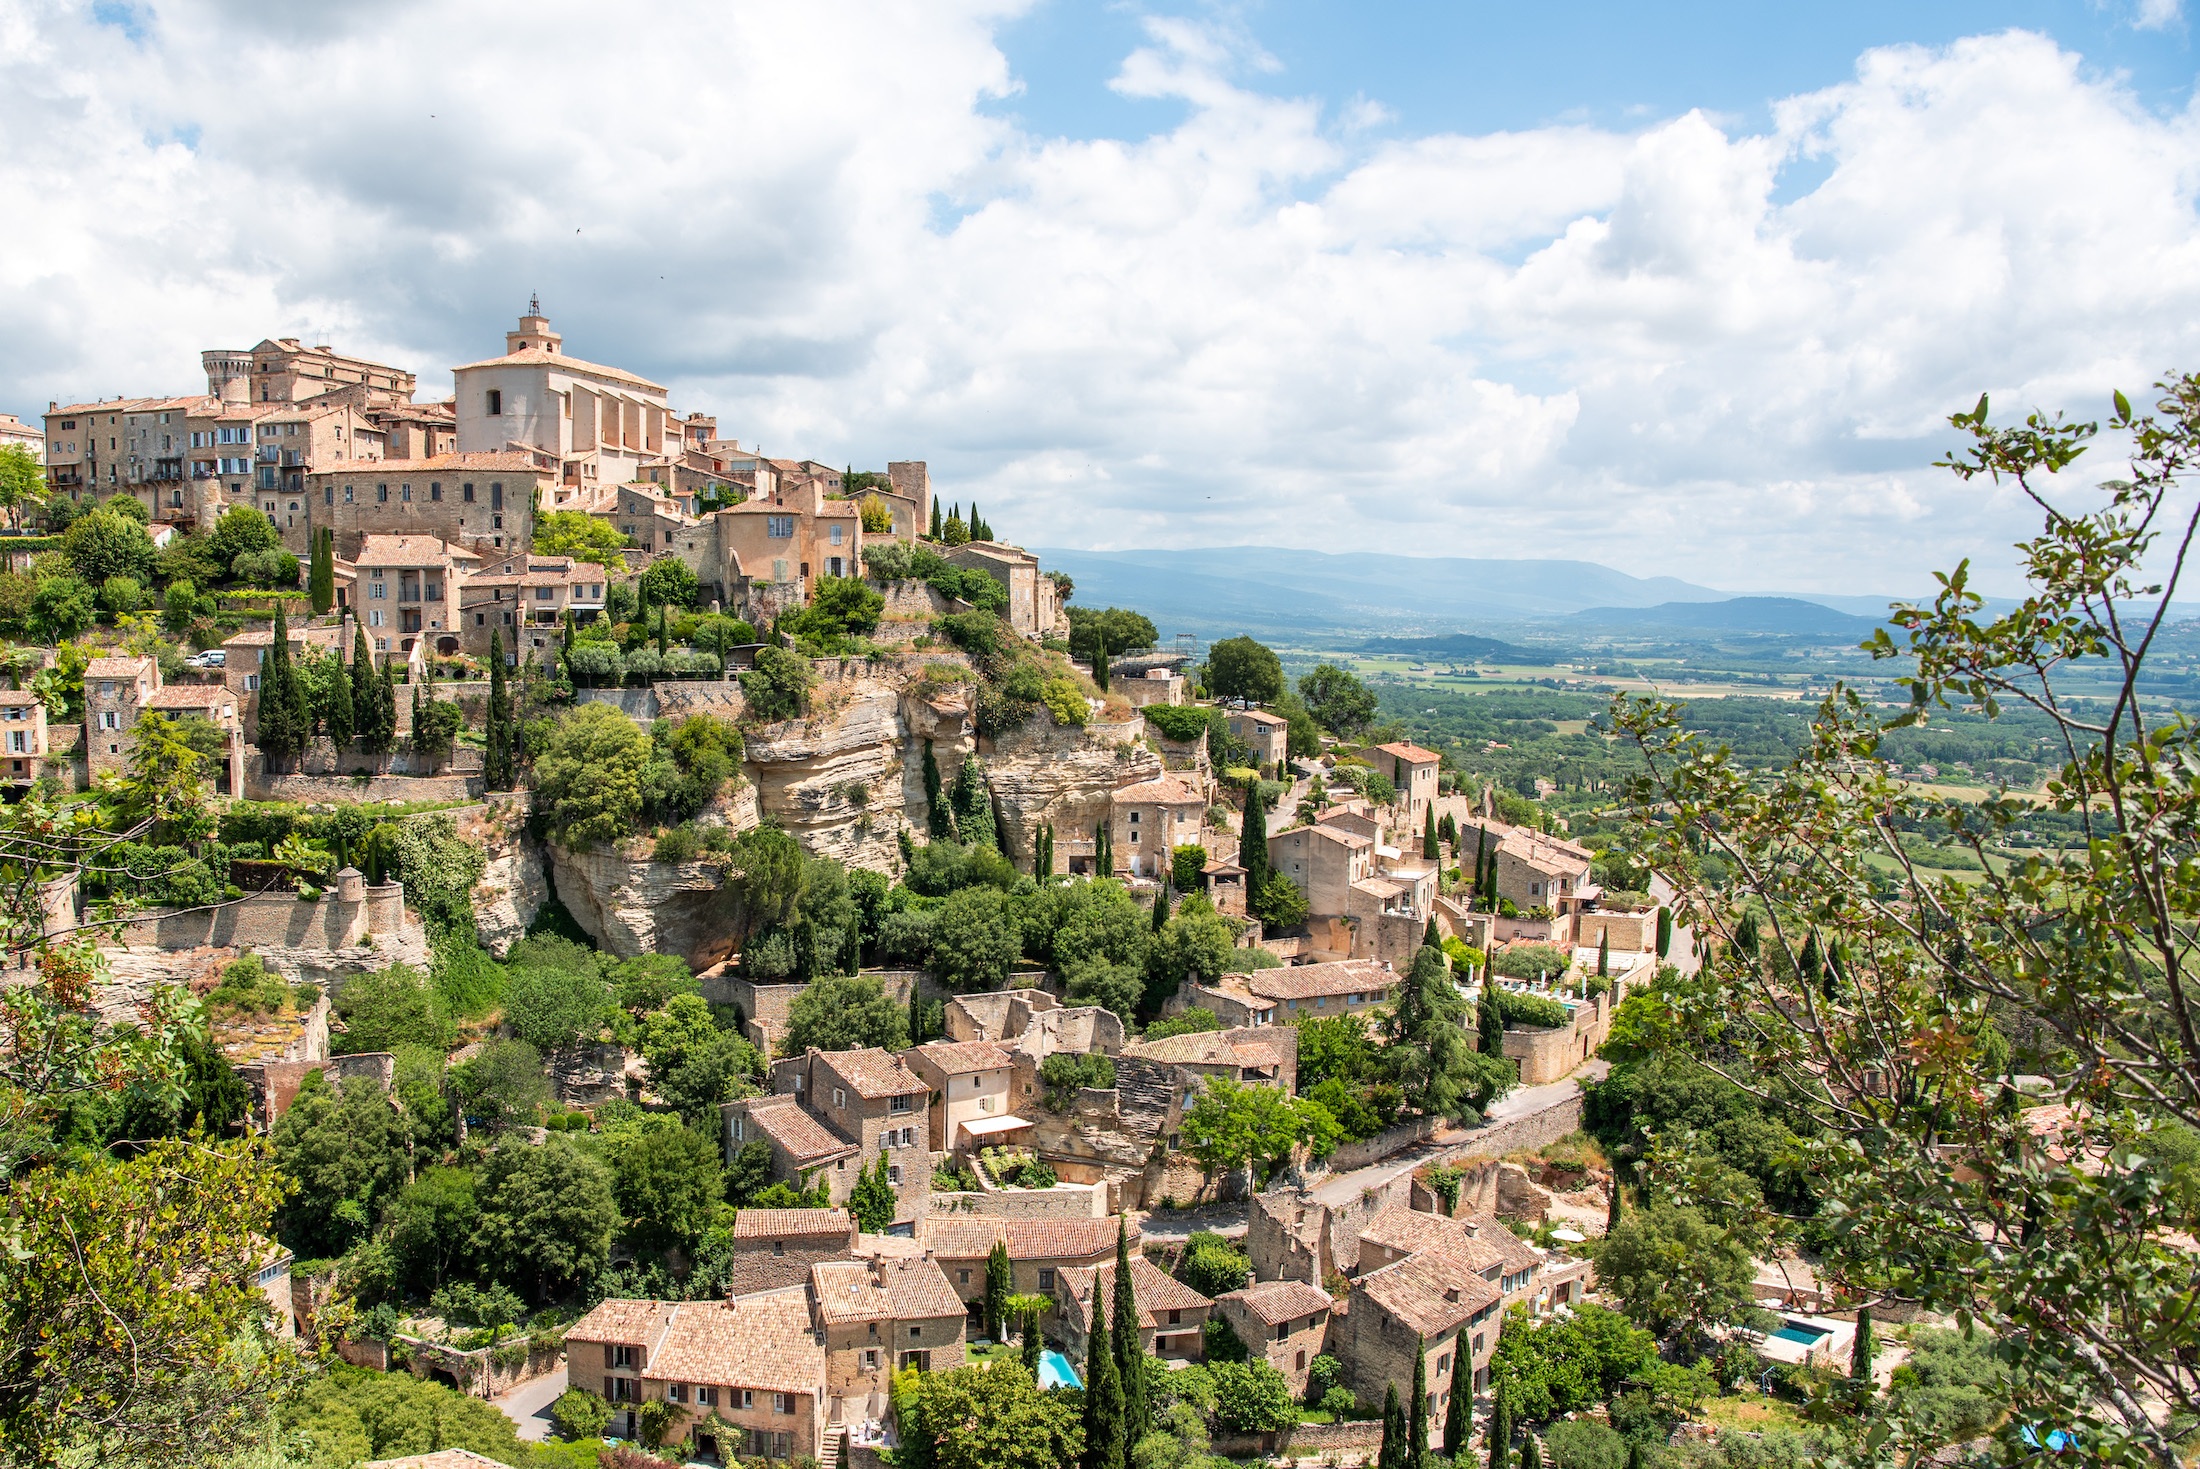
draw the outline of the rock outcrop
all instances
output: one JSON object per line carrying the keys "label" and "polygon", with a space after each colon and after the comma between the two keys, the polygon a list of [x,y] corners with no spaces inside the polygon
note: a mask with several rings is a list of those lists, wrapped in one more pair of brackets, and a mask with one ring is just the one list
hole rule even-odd
{"label": "rock outcrop", "polygon": [[[994,795],[1002,848],[1020,866],[1029,866],[1033,835],[1042,823],[1052,823],[1058,837],[1091,832],[1109,813],[1109,795],[1120,787],[1160,776],[1162,759],[1142,739],[1142,717],[1111,725],[1095,722],[1082,729],[1058,726],[1043,709],[1017,728],[980,742],[979,752]],[[943,781],[953,777],[943,760]]]}
{"label": "rock outcrop", "polygon": [[576,921],[605,952],[624,958],[654,952],[678,955],[700,970],[722,961],[734,951],[734,900],[711,862],[663,863],[634,859],[612,851],[574,852],[553,843],[548,850],[557,894]]}
{"label": "rock outcrop", "polygon": [[813,855],[836,858],[850,865],[892,871],[898,859],[897,833],[905,826],[904,751],[910,737],[899,692],[882,679],[866,677],[825,684],[818,695],[816,712],[805,718],[765,728],[749,738],[743,767],[755,790],[759,815],[788,831]]}
{"label": "rock outcrop", "polygon": [[459,825],[459,836],[485,853],[484,874],[471,892],[476,926],[482,944],[501,959],[524,933],[550,894],[541,848],[527,836],[524,804],[521,800],[496,801],[464,816]]}

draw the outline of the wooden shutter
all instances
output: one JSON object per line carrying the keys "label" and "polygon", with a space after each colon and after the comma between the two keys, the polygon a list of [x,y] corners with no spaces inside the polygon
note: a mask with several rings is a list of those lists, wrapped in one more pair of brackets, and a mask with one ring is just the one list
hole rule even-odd
{"label": "wooden shutter", "polygon": [[607,1371],[611,1370],[615,1365],[615,1347],[609,1343],[605,1343],[603,1347],[604,1359],[604,1364]]}

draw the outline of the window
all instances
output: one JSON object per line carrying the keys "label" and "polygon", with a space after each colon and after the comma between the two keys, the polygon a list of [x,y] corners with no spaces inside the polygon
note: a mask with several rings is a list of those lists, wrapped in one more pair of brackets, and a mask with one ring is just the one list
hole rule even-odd
{"label": "window", "polygon": [[666,1390],[667,1401],[683,1404],[686,1400],[686,1384],[674,1382],[668,1384]]}
{"label": "window", "polygon": [[755,1405],[755,1393],[751,1390],[736,1390],[738,1401],[737,1406],[744,1409],[752,1409]]}
{"label": "window", "polygon": [[792,1414],[794,1410],[792,1393],[775,1392],[773,1396],[773,1412],[781,1414]]}
{"label": "window", "polygon": [[699,1406],[714,1407],[718,1401],[718,1388],[710,1386],[697,1386],[695,1390],[695,1401]]}
{"label": "window", "polygon": [[863,1364],[864,1370],[869,1371],[876,1370],[878,1363],[878,1353],[876,1349],[867,1349],[864,1353]]}
{"label": "window", "polygon": [[348,484],[344,488],[344,502],[348,504],[354,503],[354,487]]}
{"label": "window", "polygon": [[462,487],[462,502],[467,503],[475,503],[475,486],[471,483],[464,483]]}
{"label": "window", "polygon": [[400,497],[402,502],[406,503],[410,503],[412,499],[412,488],[408,483],[400,485]]}
{"label": "window", "polygon": [[837,522],[830,526],[829,540],[831,545],[837,547],[843,544],[844,534],[844,526]]}
{"label": "window", "polygon": [[1039,1271],[1039,1286],[1042,1291],[1052,1291],[1055,1286],[1055,1270],[1048,1268],[1044,1268]]}
{"label": "window", "polygon": [[1304,1350],[1300,1350],[1295,1354],[1295,1371],[1304,1371],[1307,1367],[1307,1358]]}
{"label": "window", "polygon": [[387,484],[377,484],[377,501],[380,503],[387,503],[389,496],[389,488]]}
{"label": "window", "polygon": [[625,1377],[611,1377],[606,1380],[608,1400],[614,1402],[638,1402],[638,1383],[636,1379]]}
{"label": "window", "polygon": [[260,686],[260,674],[247,674],[244,679],[246,692],[257,692]]}
{"label": "window", "polygon": [[908,1329],[909,1336],[912,1340],[921,1339],[921,1327],[916,1325],[911,1325]]}
{"label": "window", "polygon": [[439,482],[430,482],[430,502],[440,502],[442,498],[442,488]]}
{"label": "window", "polygon": [[912,1110],[915,1098],[913,1094],[905,1094],[892,1097],[889,1102],[889,1108],[891,1113],[906,1113]]}
{"label": "window", "polygon": [[846,1093],[844,1088],[836,1086],[833,1090],[833,1103],[836,1108],[846,1106]]}
{"label": "window", "polygon": [[501,390],[487,390],[485,397],[485,411],[488,416],[500,416],[502,412],[502,397]]}
{"label": "window", "polygon": [[554,599],[554,590],[549,587],[538,587],[535,592],[536,601],[550,601]]}
{"label": "window", "polygon": [[890,1183],[897,1186],[902,1182],[902,1169],[897,1165],[890,1165],[888,1173]]}
{"label": "window", "polygon": [[388,591],[388,583],[381,579],[382,573],[378,570],[372,573],[375,580],[370,582],[369,597],[376,600],[387,599]]}
{"label": "window", "polygon": [[612,1348],[613,1356],[612,1367],[632,1370],[636,1364],[636,1347],[629,1345],[619,1345]]}
{"label": "window", "polygon": [[971,1271],[968,1269],[962,1269],[958,1271],[958,1283],[965,1285],[969,1284],[971,1279]]}
{"label": "window", "polygon": [[[369,625],[373,627],[380,627],[385,625],[385,612],[381,609],[372,609],[369,613]],[[378,586],[375,590],[378,594],[384,589]]]}
{"label": "window", "polygon": [[104,730],[119,730],[119,717],[116,711],[109,710],[102,713],[100,727]]}
{"label": "window", "polygon": [[1448,1352],[1439,1357],[1435,1365],[1435,1371],[1440,1376],[1450,1368],[1450,1356]]}
{"label": "window", "polygon": [[477,612],[476,615],[476,626],[482,626],[486,625],[486,614]]}
{"label": "window", "polygon": [[780,539],[793,538],[795,517],[788,515],[767,515],[767,537]]}
{"label": "window", "polygon": [[[1289,1333],[1289,1322],[1278,1325],[1275,1329],[1275,1339],[1279,1342],[1287,1340]],[[1173,1321],[1178,1313],[1172,1311],[1171,1316]]]}

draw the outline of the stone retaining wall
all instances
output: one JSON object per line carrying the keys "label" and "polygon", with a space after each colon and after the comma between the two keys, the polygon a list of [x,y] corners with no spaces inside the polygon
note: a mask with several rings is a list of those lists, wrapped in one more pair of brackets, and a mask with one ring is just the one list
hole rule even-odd
{"label": "stone retaining wall", "polygon": [[344,902],[328,891],[317,901],[307,903],[288,891],[250,896],[205,909],[150,913],[121,925],[114,943],[174,950],[208,947],[255,949],[280,948],[330,951],[358,947],[369,934],[397,934],[405,924],[401,887],[395,882],[367,888],[364,901]]}
{"label": "stone retaining wall", "polygon": [[932,1193],[930,1206],[934,1215],[958,1213],[973,1216],[1003,1218],[1101,1218],[1107,1213],[1108,1191],[1106,1184],[1058,1184],[1055,1188],[1041,1190],[988,1188],[980,1192]]}
{"label": "stone retaining wall", "polygon": [[314,803],[479,801],[485,790],[483,775],[454,772],[439,776],[371,775],[364,778],[333,774],[297,774],[267,775],[256,759],[248,761],[245,776],[245,794],[248,799]]}
{"label": "stone retaining wall", "polygon": [[[1380,1448],[1383,1427],[1379,1420],[1352,1420],[1326,1424],[1302,1424],[1277,1432],[1243,1435],[1216,1435],[1211,1446],[1214,1453],[1234,1460],[1262,1456],[1298,1458]],[[1432,1423],[1432,1439],[1441,1433],[1440,1426]]]}
{"label": "stone retaining wall", "polygon": [[1340,1145],[1327,1162],[1333,1172],[1347,1172],[1379,1161],[1434,1135],[1442,1119],[1421,1117],[1394,1126],[1370,1138]]}

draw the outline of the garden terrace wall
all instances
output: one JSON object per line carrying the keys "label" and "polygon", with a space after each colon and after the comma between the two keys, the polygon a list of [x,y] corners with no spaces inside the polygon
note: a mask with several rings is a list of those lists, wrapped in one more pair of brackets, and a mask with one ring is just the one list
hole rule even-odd
{"label": "garden terrace wall", "polygon": [[353,903],[337,898],[332,890],[313,903],[289,893],[250,896],[205,909],[149,913],[121,925],[115,941],[124,945],[176,950],[204,947],[333,950],[359,947],[369,935],[397,935],[405,922],[402,885],[394,882],[363,887],[364,898]]}
{"label": "garden terrace wall", "polygon": [[403,1334],[393,1338],[391,1356],[401,1359],[414,1376],[423,1380],[442,1381],[471,1396],[488,1399],[565,1367],[565,1349],[562,1339],[517,1338],[527,1341],[526,1353],[516,1360],[498,1362],[495,1357],[510,1350],[511,1343],[465,1351]]}
{"label": "garden terrace wall", "polygon": [[[1351,1420],[1326,1424],[1299,1424],[1285,1430],[1247,1435],[1217,1435],[1211,1442],[1212,1453],[1237,1460],[1261,1457],[1298,1458],[1377,1448],[1381,1444],[1383,1429],[1380,1420]],[[1431,1441],[1440,1442],[1441,1423],[1432,1416]]]}
{"label": "garden terrace wall", "polygon": [[1108,1185],[1061,1183],[1043,1190],[997,1188],[982,1179],[980,1192],[932,1193],[930,1210],[934,1215],[955,1213],[996,1218],[1102,1218],[1108,1213]]}
{"label": "garden terrace wall", "polygon": [[383,775],[356,776],[329,774],[266,774],[262,758],[256,754],[247,759],[245,783],[246,799],[305,803],[414,802],[476,802],[486,793],[483,775],[456,773],[435,776]]}

